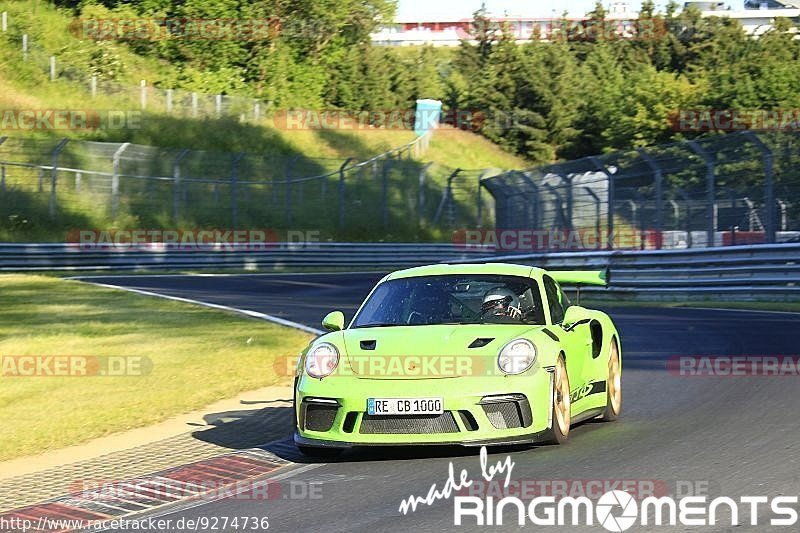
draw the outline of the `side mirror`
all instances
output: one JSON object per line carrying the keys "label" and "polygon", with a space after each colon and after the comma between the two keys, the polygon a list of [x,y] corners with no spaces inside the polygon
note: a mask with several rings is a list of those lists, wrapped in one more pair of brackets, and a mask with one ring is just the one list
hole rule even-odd
{"label": "side mirror", "polygon": [[331,332],[343,330],[344,328],[345,318],[344,314],[340,311],[333,311],[324,317],[322,324],[324,329]]}
{"label": "side mirror", "polygon": [[587,310],[585,308],[578,306],[570,306],[565,312],[564,318],[562,322],[562,327],[567,331],[571,331],[577,326],[591,322],[591,319],[586,317]]}

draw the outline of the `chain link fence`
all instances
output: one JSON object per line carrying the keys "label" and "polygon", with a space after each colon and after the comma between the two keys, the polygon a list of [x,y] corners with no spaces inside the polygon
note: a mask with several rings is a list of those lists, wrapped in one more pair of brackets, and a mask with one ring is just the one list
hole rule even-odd
{"label": "chain link fence", "polygon": [[565,249],[622,248],[660,249],[782,242],[800,238],[800,134],[783,132],[765,133],[739,132],[625,152],[618,152],[520,171],[512,171],[483,180],[482,184],[496,200],[496,228],[503,231],[540,230],[561,232],[575,239],[574,248],[561,241]]}
{"label": "chain link fence", "polygon": [[65,231],[90,228],[143,229],[255,228],[288,231],[316,231],[322,239],[372,240],[379,234],[387,240],[447,240],[449,228],[479,225],[491,215],[490,197],[480,191],[480,181],[489,171],[454,170],[434,163],[422,163],[412,157],[430,140],[428,134],[404,146],[364,161],[279,156],[266,154],[212,152],[117,143],[0,137],[0,195],[7,239],[61,240]]}
{"label": "chain link fence", "polygon": [[[190,118],[217,118],[228,117],[257,122],[267,117],[272,110],[272,101],[238,95],[210,94],[180,89],[157,87],[142,79],[138,85],[120,83],[114,79],[120,72],[122,65],[112,52],[103,48],[104,42],[99,42],[91,51],[66,47],[57,55],[45,49],[26,28],[15,23],[5,16],[5,28],[0,29],[0,35],[16,49],[25,63],[35,67],[48,75],[51,81],[62,79],[73,82],[83,87],[92,99],[100,95],[125,103],[128,108]],[[75,65],[88,63],[95,72]]]}

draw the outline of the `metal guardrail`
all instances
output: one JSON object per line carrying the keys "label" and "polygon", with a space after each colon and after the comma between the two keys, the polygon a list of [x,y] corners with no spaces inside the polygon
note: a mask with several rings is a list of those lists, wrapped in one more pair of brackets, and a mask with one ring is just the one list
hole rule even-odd
{"label": "metal guardrail", "polygon": [[158,244],[136,249],[87,249],[75,244],[0,244],[0,271],[192,270],[225,269],[263,270],[305,267],[377,269],[389,270],[432,263],[507,262],[537,266],[548,269],[591,269],[610,268],[612,284],[607,288],[587,287],[583,290],[594,295],[624,299],[711,299],[800,301],[800,244],[763,245],[681,250],[573,252],[498,255],[490,249],[441,244],[351,243],[269,244],[257,250],[225,245],[210,245],[189,250]]}
{"label": "metal guardrail", "polygon": [[747,300],[800,301],[800,244],[779,244],[775,245],[740,246],[682,250],[555,253],[495,256],[492,261],[511,261],[555,270],[568,269],[610,268],[611,282],[609,288],[586,287],[582,290],[593,295],[621,299],[644,300]]}
{"label": "metal guardrail", "polygon": [[[204,245],[189,249],[161,244],[151,244],[146,247],[128,248],[91,248],[69,243],[53,244],[0,244],[0,271],[130,270],[250,269],[259,270],[281,267],[308,267],[393,269],[440,262],[461,262],[476,257],[476,252],[445,244],[329,243],[276,243],[253,247],[223,244]],[[478,257],[492,257],[491,252],[477,253]]]}

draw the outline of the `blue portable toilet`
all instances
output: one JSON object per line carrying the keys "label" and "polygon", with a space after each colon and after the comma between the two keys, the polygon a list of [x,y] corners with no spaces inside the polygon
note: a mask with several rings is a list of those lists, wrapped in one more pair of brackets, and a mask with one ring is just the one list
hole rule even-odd
{"label": "blue portable toilet", "polygon": [[417,136],[422,136],[438,127],[441,115],[442,105],[441,101],[429,99],[418,99],[416,109],[414,131]]}

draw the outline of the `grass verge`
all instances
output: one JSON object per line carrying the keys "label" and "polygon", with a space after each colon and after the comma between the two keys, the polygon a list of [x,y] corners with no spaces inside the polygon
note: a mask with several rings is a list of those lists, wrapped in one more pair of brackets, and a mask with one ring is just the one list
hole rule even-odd
{"label": "grass verge", "polygon": [[[296,354],[310,338],[308,334],[264,322],[191,305],[144,297],[45,276],[19,275],[1,275],[0,281],[0,355],[3,359],[0,390],[0,419],[4,428],[0,435],[0,461],[56,449],[120,431],[149,425],[235,395],[243,391],[289,382],[289,378],[274,371],[279,357]],[[152,367],[146,375],[78,377],[25,377],[6,375],[18,369],[16,361],[7,356],[46,356],[129,357],[128,361],[143,361],[142,368]]]}

